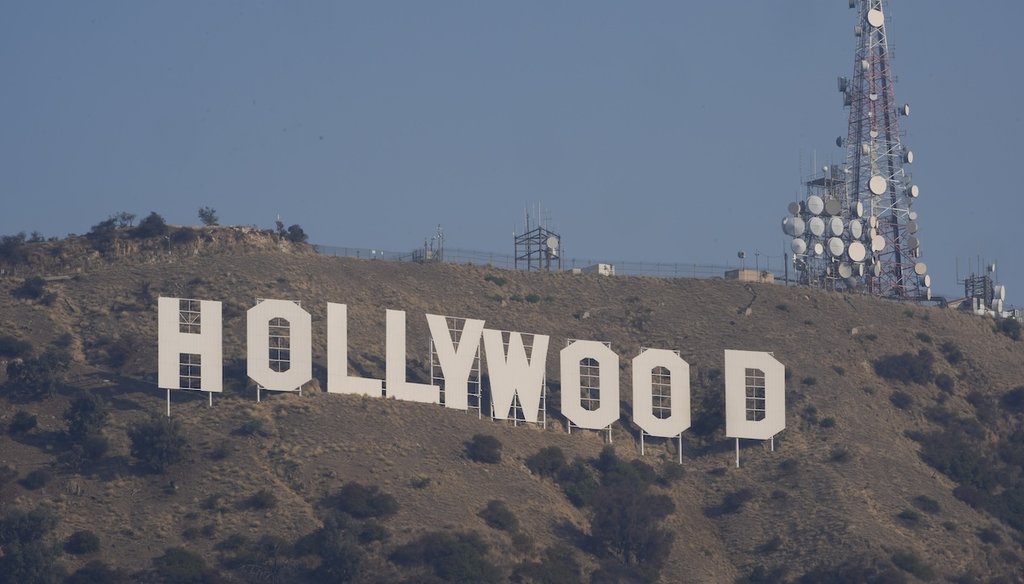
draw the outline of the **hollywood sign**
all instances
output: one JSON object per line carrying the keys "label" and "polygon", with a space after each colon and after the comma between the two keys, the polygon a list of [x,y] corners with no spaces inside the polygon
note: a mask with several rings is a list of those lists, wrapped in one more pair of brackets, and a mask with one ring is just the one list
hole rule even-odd
{"label": "hollywood sign", "polygon": [[[483,346],[494,418],[508,420],[517,399],[524,420],[537,423],[544,392],[549,336],[539,334],[526,335],[533,341],[524,343],[524,333],[486,329],[484,320],[464,319],[457,343],[453,340],[446,316],[425,314],[431,338],[443,378],[445,408],[468,410],[470,375]],[[159,366],[158,385],[164,389],[184,389],[223,392],[222,317],[221,302],[160,297],[158,305]],[[264,299],[247,311],[247,375],[264,390],[294,392],[312,379],[312,315],[292,301]],[[385,397],[419,403],[441,404],[441,386],[408,381],[406,371],[406,313],[387,309],[385,380],[352,376],[348,369],[347,304],[327,303],[327,393]],[[784,365],[767,352],[724,350],[726,430],[727,437],[767,440],[785,429]],[[607,428],[620,418],[619,356],[604,343],[577,339],[560,350],[561,412],[573,427],[598,430]],[[633,421],[649,435],[668,438],[679,436],[690,427],[690,365],[672,350],[646,349],[632,359]],[[599,400],[582,400],[581,362],[597,370]],[[655,415],[653,375],[668,381],[669,407]]]}

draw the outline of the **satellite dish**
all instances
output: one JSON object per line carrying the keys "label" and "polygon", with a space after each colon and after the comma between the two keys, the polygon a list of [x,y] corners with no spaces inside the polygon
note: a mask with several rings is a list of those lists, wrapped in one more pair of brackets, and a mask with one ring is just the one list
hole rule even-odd
{"label": "satellite dish", "polygon": [[868,235],[868,240],[872,239],[876,236],[878,235],[877,229],[873,228],[869,228],[867,233]]}
{"label": "satellite dish", "polygon": [[813,215],[820,215],[824,209],[824,202],[820,196],[814,195],[810,195],[807,200],[807,210]]}
{"label": "satellite dish", "polygon": [[863,216],[864,211],[864,207],[862,203],[858,201],[851,205],[851,211],[854,216],[859,218]]}
{"label": "satellite dish", "polygon": [[918,213],[914,211],[910,211],[908,214],[908,218],[912,221],[916,221],[918,218]]}
{"label": "satellite dish", "polygon": [[869,100],[873,102],[877,101],[878,99],[878,94],[874,93],[870,93],[869,96]]}
{"label": "satellite dish", "polygon": [[856,267],[855,271],[857,275],[857,276],[862,277],[864,276],[865,269],[864,271],[865,266],[862,264],[857,264]]}
{"label": "satellite dish", "polygon": [[882,236],[876,235],[871,239],[871,250],[876,253],[881,252],[885,249],[885,240]]}
{"label": "satellite dish", "polygon": [[1006,294],[1006,287],[1003,285],[996,285],[994,291],[996,297],[1000,300],[1005,300]]}
{"label": "satellite dish", "polygon": [[887,179],[880,175],[873,175],[869,181],[869,190],[875,195],[880,196],[886,192],[888,185]]}
{"label": "satellite dish", "polygon": [[815,255],[820,256],[824,254],[824,246],[820,243],[815,243],[813,248],[814,252]]}
{"label": "satellite dish", "polygon": [[800,215],[800,204],[796,201],[789,203],[787,209],[791,215],[796,216]]}
{"label": "satellite dish", "polygon": [[546,241],[546,245],[549,251],[553,255],[557,255],[558,250],[559,246],[559,238],[553,235],[548,237]]}
{"label": "satellite dish", "polygon": [[862,243],[857,241],[855,241],[850,243],[848,253],[851,260],[855,262],[860,262],[864,260],[866,256],[866,249]]}
{"label": "satellite dish", "polygon": [[857,25],[854,27],[854,31],[855,37],[861,37],[863,34],[863,26],[861,25]]}
{"label": "satellite dish", "polygon": [[908,149],[908,150],[905,151],[903,159],[908,164],[912,164],[914,160],[914,156],[912,151]]}
{"label": "satellite dish", "polygon": [[907,224],[907,232],[910,234],[916,234],[919,228],[916,222],[910,220]]}
{"label": "satellite dish", "polygon": [[869,227],[873,228],[877,228],[878,224],[878,217],[873,215],[869,217]]}
{"label": "satellite dish", "polygon": [[851,9],[855,8],[855,4],[856,0],[849,0],[849,8]]}
{"label": "satellite dish", "polygon": [[825,223],[823,219],[819,217],[812,217],[808,222],[807,226],[812,235],[819,237],[823,236],[825,232]]}
{"label": "satellite dish", "polygon": [[873,139],[878,138],[879,134],[880,133],[876,130],[870,130],[869,132],[869,136]]}
{"label": "satellite dish", "polygon": [[838,257],[842,255],[845,249],[845,245],[843,241],[838,237],[833,237],[828,240],[828,250],[830,254],[834,257]]}
{"label": "satellite dish", "polygon": [[862,143],[861,146],[861,154],[865,156],[870,155],[870,145],[866,143]]}
{"label": "satellite dish", "polygon": [[922,276],[927,273],[927,265],[923,262],[917,262],[914,266],[914,270],[917,275]]}
{"label": "satellite dish", "polygon": [[865,60],[861,60],[861,64],[863,71],[867,71],[870,70],[870,65],[869,61]]}
{"label": "satellite dish", "polygon": [[829,222],[829,230],[830,234],[837,237],[842,235],[844,230],[844,225],[842,219],[839,217],[832,217]]}
{"label": "satellite dish", "polygon": [[920,246],[920,241],[914,236],[909,236],[907,239],[908,247],[912,250],[917,250]]}
{"label": "satellite dish", "polygon": [[838,90],[841,94],[847,91],[849,80],[844,77],[838,77],[837,84]]}
{"label": "satellite dish", "polygon": [[905,103],[900,109],[899,107],[899,112],[902,116],[906,117],[910,115],[910,105]]}
{"label": "satellite dish", "polygon": [[745,251],[740,251],[737,253],[737,257],[740,259],[745,259],[746,255]]}
{"label": "satellite dish", "polygon": [[914,198],[918,198],[920,193],[920,188],[916,185],[910,185],[907,189],[906,193],[909,197]]}
{"label": "satellite dish", "polygon": [[841,204],[838,200],[834,199],[830,199],[824,202],[824,207],[825,213],[831,216],[836,216],[840,214],[842,208]]}
{"label": "satellite dish", "polygon": [[884,24],[884,16],[881,10],[877,9],[870,9],[867,14],[867,20],[868,24],[875,28],[881,28]]}
{"label": "satellite dish", "polygon": [[927,288],[931,288],[931,279],[930,275],[927,274],[920,278],[921,283]]}
{"label": "satellite dish", "polygon": [[807,249],[807,245],[804,239],[796,238],[791,241],[791,249],[795,255],[802,255],[806,253]]}
{"label": "satellite dish", "polygon": [[858,220],[854,220],[849,223],[849,230],[851,235],[853,239],[858,240],[862,238],[863,232],[863,224]]}
{"label": "satellite dish", "polygon": [[798,237],[804,234],[805,228],[805,223],[800,217],[785,217],[782,222],[783,232],[793,237]]}
{"label": "satellite dish", "polygon": [[840,263],[838,267],[838,273],[841,278],[851,278],[853,274],[853,270],[849,263]]}
{"label": "satellite dish", "polygon": [[931,300],[932,298],[932,291],[930,287],[926,289],[926,298],[927,300]]}
{"label": "satellite dish", "polygon": [[997,299],[994,303],[994,310],[998,313],[1002,313],[1003,311],[1003,307],[1004,301],[1000,299]]}
{"label": "satellite dish", "polygon": [[836,146],[841,148],[843,145],[843,138],[840,136],[836,138]]}
{"label": "satellite dish", "polygon": [[872,272],[875,277],[880,277],[882,272],[881,264],[879,263],[875,263],[872,267]]}

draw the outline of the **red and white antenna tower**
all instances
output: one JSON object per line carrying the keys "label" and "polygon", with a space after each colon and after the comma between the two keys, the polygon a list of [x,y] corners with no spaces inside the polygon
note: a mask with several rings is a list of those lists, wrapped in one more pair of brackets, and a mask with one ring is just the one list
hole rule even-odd
{"label": "red and white antenna tower", "polygon": [[914,153],[901,142],[900,119],[910,115],[909,104],[897,105],[886,28],[886,16],[883,0],[849,0],[849,7],[858,11],[854,32],[857,39],[853,78],[839,77],[838,88],[850,113],[847,138],[837,138],[837,146],[846,145],[846,164],[826,166],[823,176],[809,180],[806,200],[789,206],[791,215],[783,221],[783,229],[793,238],[794,263],[801,283],[838,289],[858,290],[882,296],[911,300],[930,298],[930,277],[922,260],[916,212],[912,211],[912,202],[921,194],[906,168],[914,161]]}

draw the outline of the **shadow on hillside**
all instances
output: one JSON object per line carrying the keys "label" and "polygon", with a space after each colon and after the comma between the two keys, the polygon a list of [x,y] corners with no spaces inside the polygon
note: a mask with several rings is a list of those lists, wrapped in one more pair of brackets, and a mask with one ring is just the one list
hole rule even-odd
{"label": "shadow on hillside", "polygon": [[590,549],[591,545],[591,538],[578,527],[566,519],[559,519],[552,522],[552,533],[561,540],[569,543],[577,549],[586,550]]}

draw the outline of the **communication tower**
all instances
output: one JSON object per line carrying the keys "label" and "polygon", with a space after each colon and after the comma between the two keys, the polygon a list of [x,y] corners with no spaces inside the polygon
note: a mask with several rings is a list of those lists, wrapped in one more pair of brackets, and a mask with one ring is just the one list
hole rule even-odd
{"label": "communication tower", "polygon": [[824,166],[822,173],[808,181],[806,199],[789,204],[789,215],[783,221],[783,230],[792,237],[791,248],[799,283],[833,289],[861,291],[881,296],[912,300],[927,299],[931,297],[931,283],[926,264],[921,259],[921,246],[918,236],[918,216],[911,206],[921,193],[907,169],[914,161],[914,153],[902,143],[899,120],[911,114],[909,104],[897,105],[886,28],[886,15],[883,0],[849,0],[849,7],[858,11],[853,33],[857,39],[853,77],[839,77],[837,86],[849,115],[847,136],[835,139],[837,147],[846,147],[846,164]]}
{"label": "communication tower", "polygon": [[561,236],[543,225],[532,226],[528,209],[525,213],[525,232],[520,235],[513,233],[515,249],[515,266],[517,270],[522,263],[527,271],[536,270],[551,271],[553,267],[557,272],[562,270]]}

